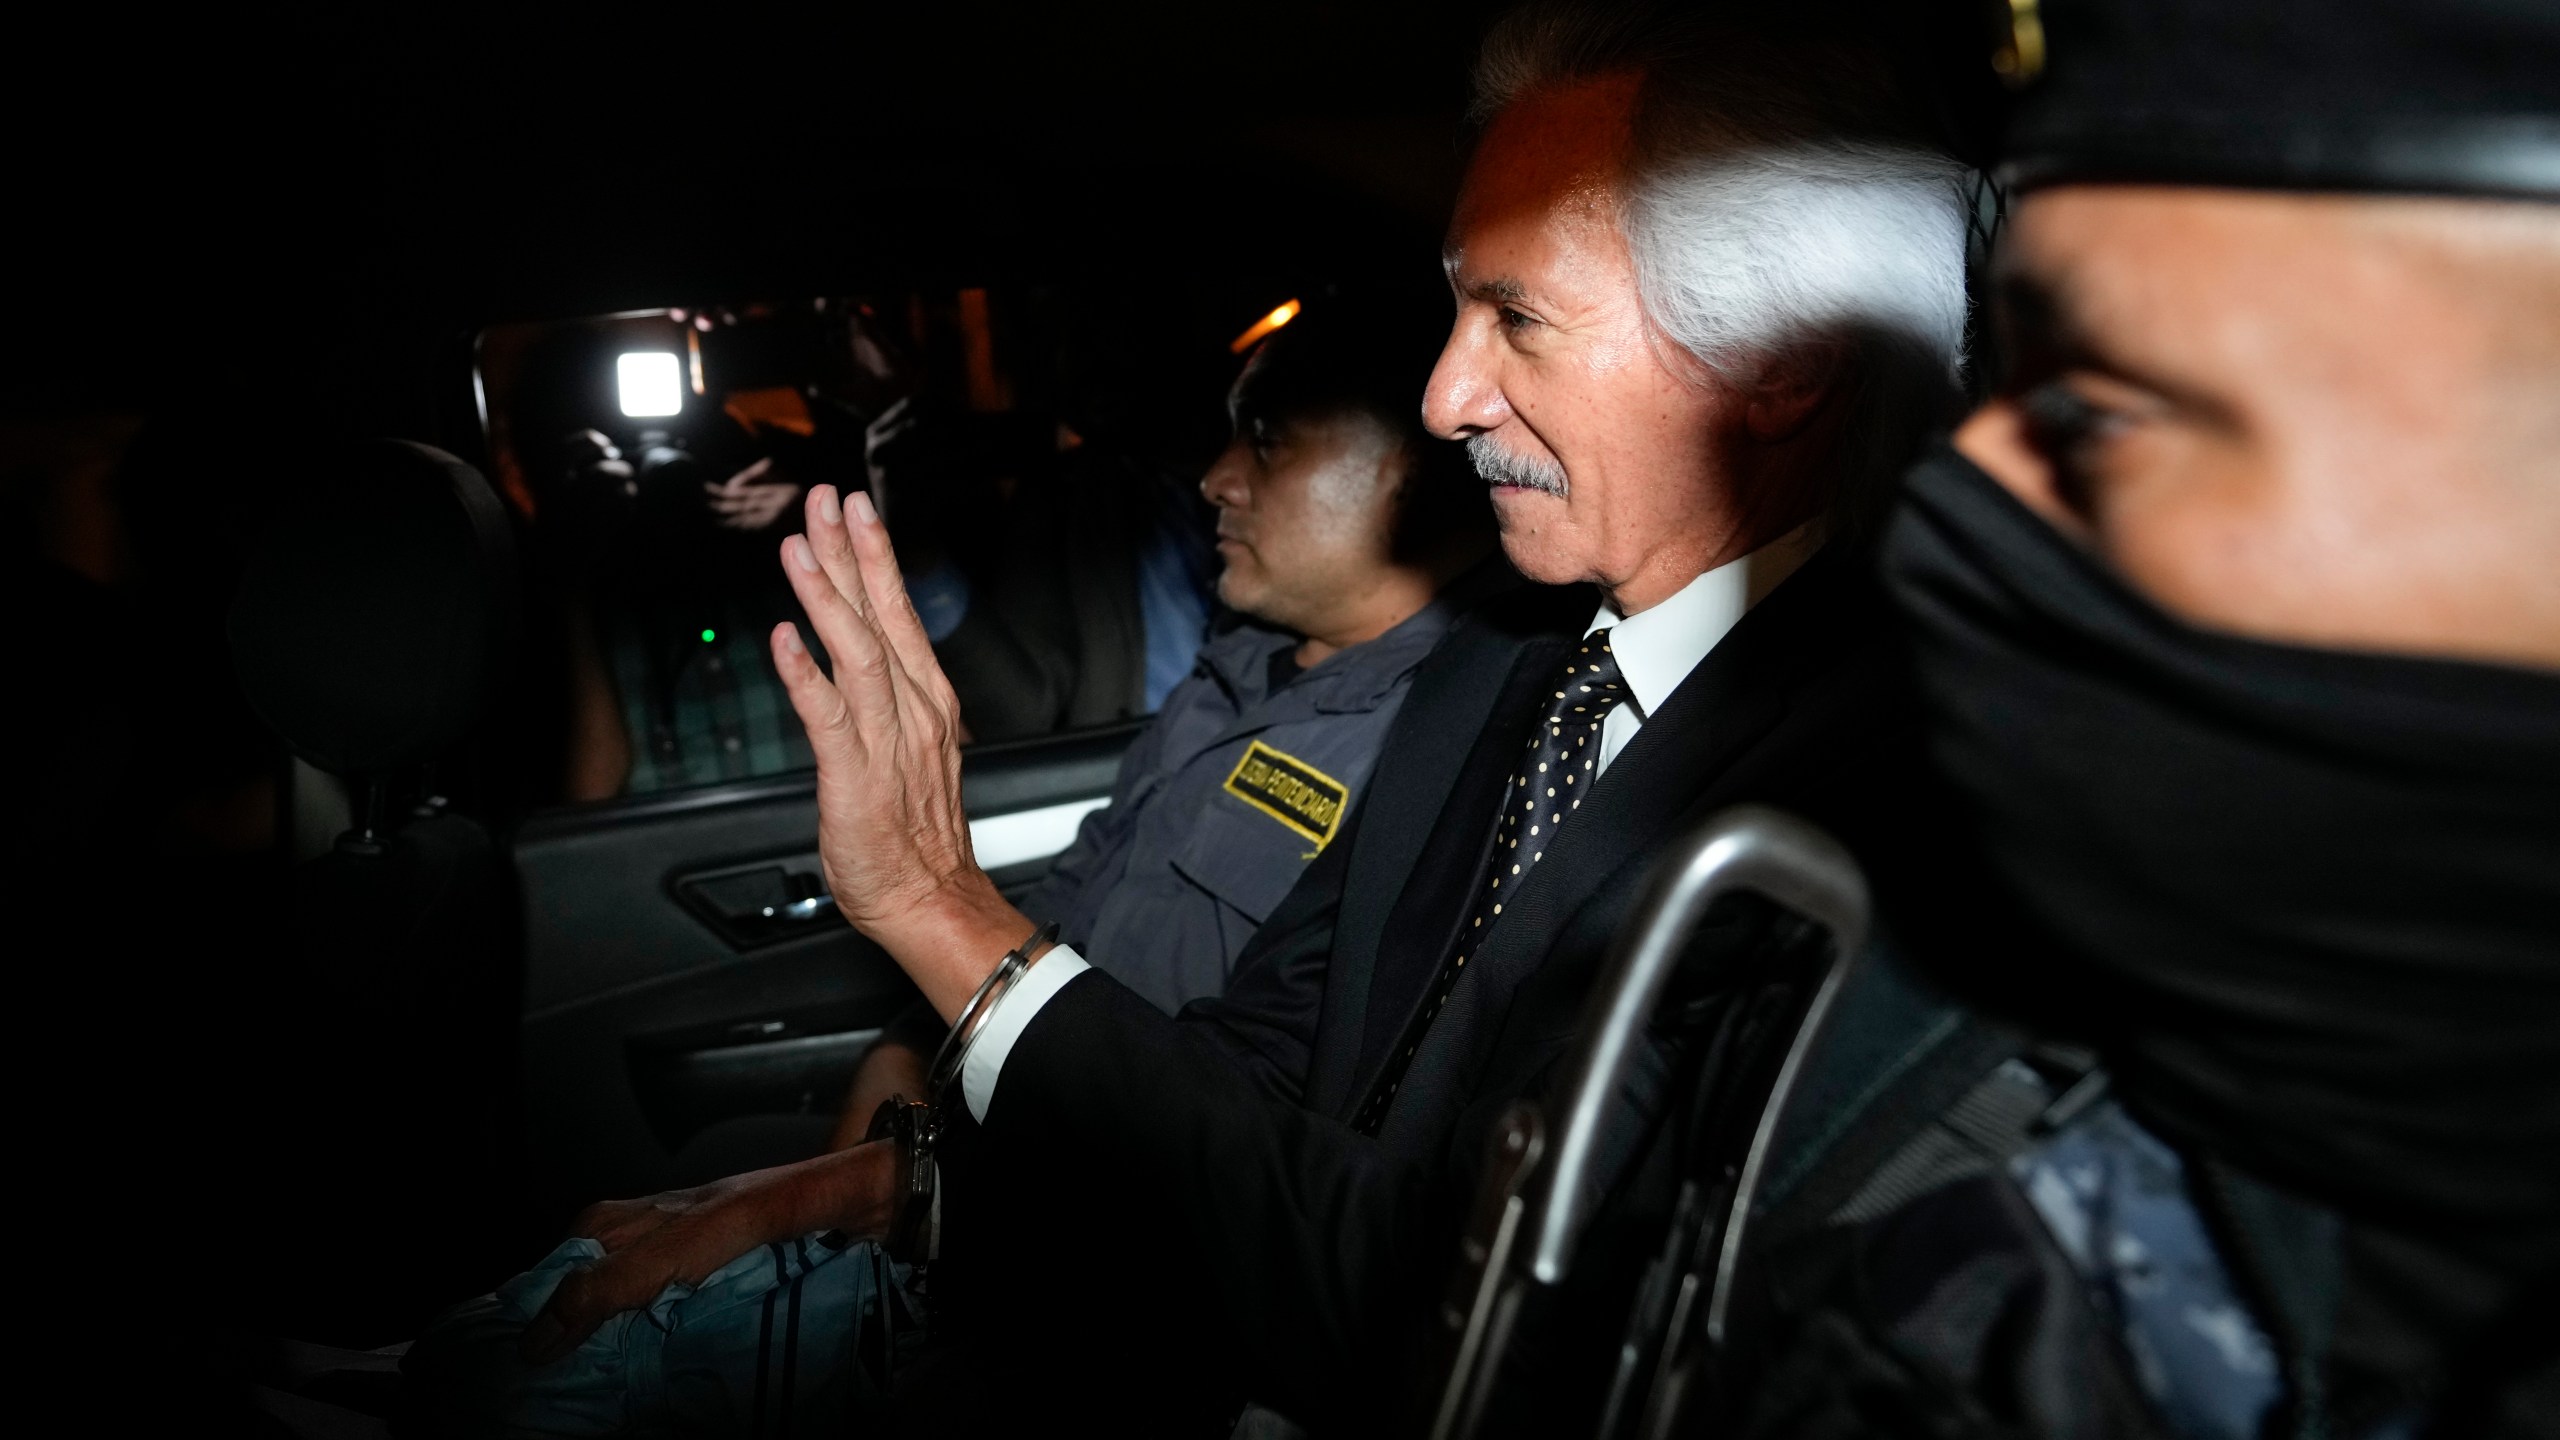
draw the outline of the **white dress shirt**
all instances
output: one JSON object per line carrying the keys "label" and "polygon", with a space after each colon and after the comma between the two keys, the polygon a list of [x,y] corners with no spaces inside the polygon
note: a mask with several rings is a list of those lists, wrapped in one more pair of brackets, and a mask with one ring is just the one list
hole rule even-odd
{"label": "white dress shirt", "polygon": [[[1611,629],[1610,648],[1630,693],[1604,720],[1595,776],[1602,775],[1646,721],[1742,617],[1754,599],[1770,590],[1812,549],[1801,530],[1753,554],[1702,573],[1665,600],[1632,616],[1621,617],[1604,602],[1583,633]],[[1003,1063],[1025,1030],[1051,997],[1090,966],[1070,946],[1054,946],[1014,983],[985,1022],[962,1067],[961,1090],[970,1113],[984,1123]]]}
{"label": "white dress shirt", "polygon": [[1587,636],[1606,627],[1611,632],[1609,648],[1628,690],[1628,698],[1613,709],[1603,721],[1595,776],[1604,775],[1628,742],[1693,669],[1738,622],[1746,609],[1746,558],[1700,574],[1671,597],[1631,617],[1621,617],[1604,601],[1583,633]]}

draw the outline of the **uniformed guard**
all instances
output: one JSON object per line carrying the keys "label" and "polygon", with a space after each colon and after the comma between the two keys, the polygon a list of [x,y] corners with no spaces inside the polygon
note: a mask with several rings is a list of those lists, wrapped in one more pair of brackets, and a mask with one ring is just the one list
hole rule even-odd
{"label": "uniformed guard", "polygon": [[1204,646],[1193,676],[1176,690],[1125,760],[1109,807],[1093,815],[1048,882],[1063,932],[1117,947],[1122,980],[1169,1012],[1222,989],[1236,954],[1305,867],[1332,839],[1362,786],[1415,668],[1445,632],[1460,600],[1438,597],[1381,635],[1301,668],[1307,642],[1294,632],[1246,619]]}
{"label": "uniformed guard", "polygon": [[[1517,580],[1492,554],[1492,513],[1462,452],[1423,433],[1414,402],[1434,358],[1436,316],[1381,299],[1318,300],[1255,346],[1229,395],[1233,437],[1200,484],[1216,511],[1223,621],[1123,760],[1107,807],[1090,815],[1029,904],[1059,919],[1064,942],[1093,949],[1123,983],[1168,1012],[1222,991],[1243,944],[1334,836],[1355,804],[1415,671],[1465,606]],[[923,1058],[940,1039],[940,1024],[922,1010],[913,1036],[902,1022],[866,1060],[838,1125],[837,1147],[858,1143],[880,1098],[921,1092]]]}
{"label": "uniformed guard", "polygon": [[1713,1377],[1683,1399],[1633,1376],[1618,1416],[1716,1408],[1742,1434],[2422,1435],[2560,1432],[2560,1347],[2551,1343],[2560,1238],[2560,570],[2560,9],[2540,1],[2012,0],[1999,29],[1996,64],[2020,89],[2002,166],[2012,205],[1995,277],[2004,372],[1948,450],[1918,468],[1885,544],[1885,575],[1910,628],[1950,815],[1931,863],[1875,869],[1892,944],[1851,983],[1774,1132],[1742,1252],[1690,1272],[1719,1294],[1715,1334],[1674,1340],[1659,1372]]}

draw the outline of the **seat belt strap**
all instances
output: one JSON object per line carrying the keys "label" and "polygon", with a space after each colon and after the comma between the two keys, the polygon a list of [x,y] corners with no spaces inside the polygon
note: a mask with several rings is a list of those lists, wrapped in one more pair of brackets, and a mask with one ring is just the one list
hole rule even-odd
{"label": "seat belt strap", "polygon": [[2222,1238],[2226,1261],[2249,1292],[2280,1353],[2287,1399],[2281,1433],[2295,1440],[2328,1440],[2326,1369],[2344,1284],[2343,1223],[2337,1214],[2268,1187],[2208,1153],[2198,1152],[2190,1163],[2202,1182],[2196,1189]]}
{"label": "seat belt strap", "polygon": [[[1784,1186],[1772,1182],[1765,1194],[1768,1245],[1830,1224],[1851,1202],[1884,1203],[1886,1191],[1926,1180],[1927,1166],[1913,1147],[1934,1143],[1949,1115],[1972,1098],[1974,1109],[2006,1114],[2005,1096],[1974,1097],[2030,1047],[2019,1033],[1970,1018],[1958,1018],[1955,1024],[1924,1031],[1878,1079],[1864,1105],[1837,1116],[1793,1153]],[[2049,1094],[2037,1098],[2029,1118],[2051,1100]]]}

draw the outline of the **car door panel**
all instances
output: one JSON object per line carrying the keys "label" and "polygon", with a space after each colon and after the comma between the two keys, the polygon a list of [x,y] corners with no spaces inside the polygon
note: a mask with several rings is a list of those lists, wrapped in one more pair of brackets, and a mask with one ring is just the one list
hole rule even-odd
{"label": "car door panel", "polygon": [[[864,1049],[915,994],[895,964],[836,915],[816,858],[813,778],[803,775],[535,815],[520,828],[512,850],[521,899],[525,963],[521,1032],[530,1205],[552,1225],[592,1200],[662,1189],[686,1143],[716,1122],[752,1114],[832,1113]],[[963,794],[976,850],[1002,889],[1017,897],[1039,881],[1084,814],[1104,802],[1135,725],[972,750],[963,759]]]}

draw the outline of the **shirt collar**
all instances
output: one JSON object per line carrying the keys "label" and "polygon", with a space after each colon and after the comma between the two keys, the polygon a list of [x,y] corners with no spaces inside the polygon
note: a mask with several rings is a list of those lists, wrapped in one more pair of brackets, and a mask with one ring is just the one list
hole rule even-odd
{"label": "shirt collar", "polygon": [[1634,616],[1624,618],[1603,602],[1584,634],[1608,627],[1611,631],[1610,651],[1618,663],[1639,720],[1648,718],[1757,601],[1776,589],[1822,545],[1822,529],[1809,521],[1750,554],[1703,573],[1666,600]]}
{"label": "shirt collar", "polygon": [[1738,559],[1701,574],[1665,600],[1633,616],[1623,617],[1603,602],[1584,634],[1607,627],[1611,632],[1609,647],[1640,718],[1648,718],[1740,619],[1746,608],[1745,559]]}
{"label": "shirt collar", "polygon": [[1457,608],[1445,593],[1379,637],[1336,653],[1304,673],[1310,680],[1332,679],[1331,688],[1313,696],[1316,709],[1327,711],[1353,711],[1373,709],[1398,692],[1405,678],[1426,659],[1455,621]]}
{"label": "shirt collar", "polygon": [[[1456,609],[1444,594],[1378,637],[1341,650],[1293,677],[1281,690],[1298,693],[1315,710],[1348,712],[1374,709],[1397,691],[1403,679],[1425,659],[1454,621]],[[1208,642],[1200,658],[1236,698],[1239,709],[1249,709],[1274,697],[1268,683],[1271,656],[1300,643],[1300,637],[1247,618],[1229,632]]]}

